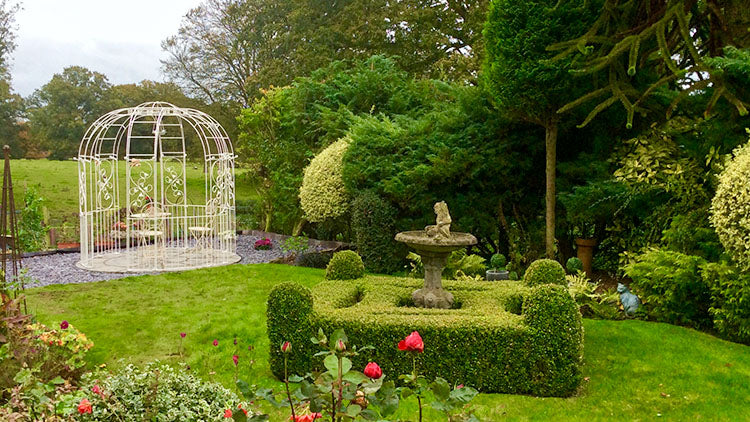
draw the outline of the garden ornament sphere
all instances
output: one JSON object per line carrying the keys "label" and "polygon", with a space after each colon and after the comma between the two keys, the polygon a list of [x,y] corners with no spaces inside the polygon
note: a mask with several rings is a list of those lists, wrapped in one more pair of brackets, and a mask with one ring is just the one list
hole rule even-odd
{"label": "garden ornament sphere", "polygon": [[[235,155],[226,132],[216,120],[203,112],[162,102],[153,102],[112,111],[102,116],[89,127],[80,144],[78,157],[81,260],[76,265],[87,270],[117,272],[145,272],[176,271],[229,264],[239,261],[236,249],[234,166]],[[202,170],[204,181],[202,188],[193,187],[188,191],[186,168],[187,163]]]}
{"label": "garden ornament sphere", "polygon": [[398,233],[394,239],[406,244],[421,256],[424,267],[424,287],[413,292],[412,299],[415,305],[419,307],[450,309],[453,305],[453,295],[442,287],[441,275],[450,254],[454,251],[477,243],[476,237],[468,233],[450,232],[450,225],[452,221],[446,204],[442,201],[435,204],[434,209],[437,216],[435,225],[428,226],[422,231],[410,231]]}

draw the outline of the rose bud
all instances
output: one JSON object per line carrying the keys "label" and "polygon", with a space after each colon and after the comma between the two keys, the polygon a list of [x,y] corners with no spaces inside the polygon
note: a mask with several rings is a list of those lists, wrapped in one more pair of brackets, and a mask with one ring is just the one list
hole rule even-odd
{"label": "rose bud", "polygon": [[346,346],[344,342],[340,339],[338,339],[336,345],[336,349],[338,352],[342,352],[346,350]]}
{"label": "rose bud", "polygon": [[288,341],[284,341],[286,342],[283,342],[280,349],[282,353],[289,353],[291,350],[291,343]]}
{"label": "rose bud", "polygon": [[365,376],[366,376],[372,379],[379,379],[382,375],[382,371],[378,364],[374,362],[369,362],[366,366],[363,372]]}

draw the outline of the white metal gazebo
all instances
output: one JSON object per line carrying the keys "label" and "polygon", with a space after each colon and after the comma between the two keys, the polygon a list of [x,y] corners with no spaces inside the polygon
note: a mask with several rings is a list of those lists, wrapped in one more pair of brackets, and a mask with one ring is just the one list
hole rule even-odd
{"label": "white metal gazebo", "polygon": [[[152,102],[108,112],[89,127],[80,144],[78,159],[79,181],[81,257],[77,267],[94,271],[131,272],[174,271],[229,264],[239,261],[236,248],[234,177],[234,154],[231,143],[225,131],[215,119],[203,112],[162,102]],[[193,185],[188,192],[187,165],[204,173],[203,187]],[[203,156],[189,157],[188,151],[201,151]]]}

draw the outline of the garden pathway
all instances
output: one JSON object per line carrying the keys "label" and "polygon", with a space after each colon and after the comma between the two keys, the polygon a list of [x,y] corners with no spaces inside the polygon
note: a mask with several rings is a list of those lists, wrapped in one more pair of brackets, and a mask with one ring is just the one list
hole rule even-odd
{"label": "garden pathway", "polygon": [[[60,252],[51,254],[28,257],[23,258],[22,267],[28,270],[28,274],[34,281],[25,287],[35,287],[56,284],[64,284],[81,283],[114,279],[153,273],[118,273],[96,272],[81,269],[74,265],[78,262],[80,254],[76,252]],[[237,254],[241,256],[240,264],[267,263],[291,255],[281,250],[279,246],[286,236],[267,234],[273,240],[273,247],[269,250],[254,250],[254,243],[262,236],[256,233],[252,234],[245,234],[237,236]],[[328,242],[322,242],[315,240],[310,240],[310,250],[319,250],[326,249]]]}

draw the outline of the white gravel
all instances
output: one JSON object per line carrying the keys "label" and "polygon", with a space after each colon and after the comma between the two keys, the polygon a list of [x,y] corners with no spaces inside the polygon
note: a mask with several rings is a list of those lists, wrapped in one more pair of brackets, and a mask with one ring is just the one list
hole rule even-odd
{"label": "white gravel", "polygon": [[[63,284],[82,283],[120,278],[138,275],[148,274],[150,273],[116,273],[87,271],[79,268],[75,265],[79,260],[80,254],[76,252],[58,253],[23,258],[22,265],[28,271],[27,275],[35,281],[25,287],[35,287],[56,284]],[[269,250],[254,250],[254,243],[262,236],[254,235],[238,235],[237,240],[237,252],[241,257],[239,264],[266,263],[290,254],[282,252],[279,246],[286,236],[274,235],[269,234],[273,242],[273,247]],[[310,240],[310,250],[324,250],[322,243],[315,240]]]}

